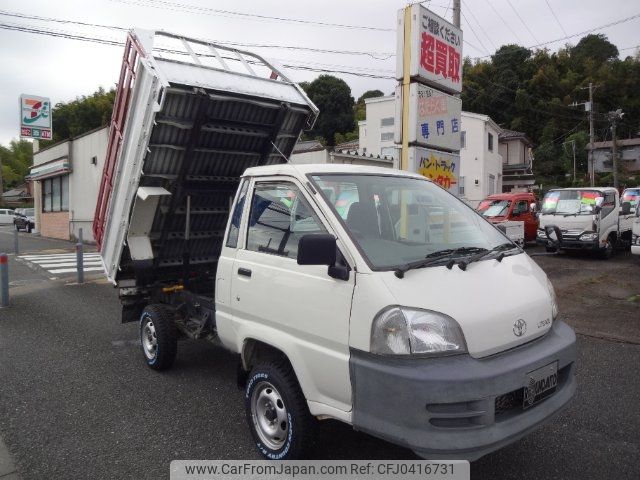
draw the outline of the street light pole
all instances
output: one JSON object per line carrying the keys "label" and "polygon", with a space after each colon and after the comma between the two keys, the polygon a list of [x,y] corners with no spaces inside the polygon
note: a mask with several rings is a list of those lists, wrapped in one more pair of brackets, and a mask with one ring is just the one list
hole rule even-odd
{"label": "street light pole", "polygon": [[453,22],[454,26],[460,28],[461,24],[460,20],[461,10],[461,0],[453,0]]}

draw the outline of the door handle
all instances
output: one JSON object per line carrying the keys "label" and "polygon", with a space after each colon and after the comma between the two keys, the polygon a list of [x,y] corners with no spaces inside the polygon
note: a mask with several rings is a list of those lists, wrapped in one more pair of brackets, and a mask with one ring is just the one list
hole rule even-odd
{"label": "door handle", "polygon": [[238,268],[238,272],[236,272],[240,275],[248,277],[251,277],[252,273],[253,272],[249,269],[245,268]]}

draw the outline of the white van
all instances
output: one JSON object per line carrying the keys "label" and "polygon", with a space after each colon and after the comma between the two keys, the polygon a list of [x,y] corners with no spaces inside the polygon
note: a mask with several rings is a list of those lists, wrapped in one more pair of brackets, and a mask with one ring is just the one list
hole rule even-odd
{"label": "white van", "polygon": [[14,210],[0,208],[0,224],[13,224],[14,220],[14,216],[15,214]]}
{"label": "white van", "polygon": [[640,202],[636,203],[635,215],[633,220],[632,235],[632,244],[631,249],[632,253],[636,255],[640,255]]}

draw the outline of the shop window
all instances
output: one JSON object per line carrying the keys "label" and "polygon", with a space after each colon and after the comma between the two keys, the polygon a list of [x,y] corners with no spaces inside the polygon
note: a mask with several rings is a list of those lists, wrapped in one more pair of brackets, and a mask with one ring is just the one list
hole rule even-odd
{"label": "shop window", "polygon": [[42,206],[43,212],[50,212],[69,211],[69,192],[68,175],[67,175],[47,179],[42,181]]}

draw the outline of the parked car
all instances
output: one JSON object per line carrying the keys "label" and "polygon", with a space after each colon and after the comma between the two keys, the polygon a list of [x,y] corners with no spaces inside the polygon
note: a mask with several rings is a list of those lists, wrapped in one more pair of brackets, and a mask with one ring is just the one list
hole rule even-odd
{"label": "parked car", "polygon": [[[242,388],[248,426],[260,456],[280,461],[303,456],[310,445],[316,419],[333,419],[412,450],[424,458],[476,458],[511,443],[545,423],[570,402],[575,390],[575,332],[559,318],[554,290],[542,269],[520,248],[461,201],[422,175],[404,171],[356,165],[292,165],[286,163],[303,128],[312,126],[318,110],[300,88],[288,81],[276,81],[279,71],[263,77],[209,69],[195,60],[177,63],[155,56],[148,33],[142,41],[128,40],[140,49],[132,92],[120,84],[115,109],[131,95],[123,137],[111,136],[109,151],[122,151],[106,160],[94,230],[108,278],[118,286],[123,322],[138,321],[142,359],[151,370],[168,370],[175,360],[179,336],[219,343],[235,355],[223,357],[237,363],[237,384]],[[148,389],[150,398],[163,392],[142,381],[136,388]],[[229,415],[229,408],[203,410],[202,415]],[[174,147],[182,148],[185,128],[191,139],[186,154]],[[206,128],[197,121],[208,111]],[[244,52],[254,65],[262,59]],[[188,45],[203,42],[179,36]]]}
{"label": "parked car", "polygon": [[14,216],[14,225],[16,230],[25,230],[30,233],[35,227],[35,213],[33,208],[28,208],[24,209],[21,209],[21,213],[16,212]]}
{"label": "parked car", "polygon": [[633,220],[632,233],[632,239],[631,250],[634,255],[640,255],[640,202],[636,202],[635,216]]}
{"label": "parked car", "polygon": [[0,208],[0,225],[3,224],[7,224],[9,225],[13,223],[15,214],[14,210],[4,208]]}
{"label": "parked car", "polygon": [[[627,248],[631,246],[633,216],[631,212],[631,203],[627,201],[621,203],[618,190],[612,187],[586,187],[578,188],[552,189],[543,198],[542,206],[539,218],[540,226],[537,239],[538,243],[546,245],[547,241],[544,227],[553,225],[559,227],[562,234],[560,249],[568,249],[590,250],[598,253],[604,258],[609,258],[617,248]],[[555,247],[547,247],[548,251]]]}
{"label": "parked car", "polygon": [[539,224],[536,212],[537,199],[534,193],[528,192],[521,192],[519,193],[506,193],[490,195],[479,204],[477,208],[478,212],[493,223],[496,224],[509,221],[519,221],[524,222],[524,237],[525,241],[535,241]]}

